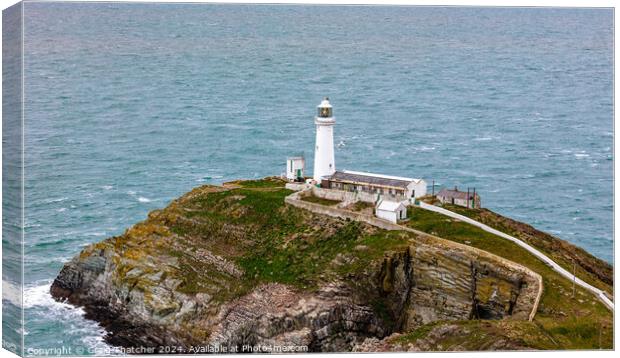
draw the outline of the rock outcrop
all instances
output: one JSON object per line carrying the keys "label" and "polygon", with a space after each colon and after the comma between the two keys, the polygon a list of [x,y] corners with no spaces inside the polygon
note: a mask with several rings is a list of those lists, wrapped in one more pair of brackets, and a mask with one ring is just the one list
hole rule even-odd
{"label": "rock outcrop", "polygon": [[391,335],[411,331],[434,322],[473,320],[527,320],[536,307],[541,288],[539,276],[523,267],[461,245],[433,241],[411,233],[380,230],[367,224],[318,215],[284,204],[283,198],[291,192],[277,186],[257,186],[226,188],[208,186],[196,189],[170,204],[167,208],[151,213],[148,219],[119,236],[89,246],[63,267],[50,289],[55,298],[84,308],[87,316],[100,322],[109,332],[106,340],[119,346],[176,346],[181,353],[201,352],[205,345],[230,352],[275,351],[345,351],[370,349],[372,342],[385,342]]}

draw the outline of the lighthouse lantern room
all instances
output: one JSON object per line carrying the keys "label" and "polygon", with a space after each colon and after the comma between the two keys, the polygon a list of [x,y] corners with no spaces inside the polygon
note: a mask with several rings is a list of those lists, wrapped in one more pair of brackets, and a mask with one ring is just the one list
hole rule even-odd
{"label": "lighthouse lantern room", "polygon": [[333,175],[336,169],[335,164],[333,133],[333,129],[335,122],[332,111],[332,106],[329,101],[329,98],[326,97],[317,107],[317,117],[315,117],[316,133],[316,138],[313,179],[320,185],[322,177]]}

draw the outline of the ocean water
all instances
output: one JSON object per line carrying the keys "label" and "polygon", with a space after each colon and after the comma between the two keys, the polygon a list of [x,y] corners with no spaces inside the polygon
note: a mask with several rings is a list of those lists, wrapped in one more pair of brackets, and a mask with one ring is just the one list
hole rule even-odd
{"label": "ocean water", "polygon": [[[48,294],[49,285],[62,266],[88,244],[122,233],[125,229],[195,186],[240,178],[256,178],[285,172],[285,156],[303,152],[312,168],[315,107],[327,95],[335,108],[336,167],[435,180],[439,187],[476,187],[484,206],[565,239],[612,263],[613,161],[613,12],[608,9],[552,9],[207,5],[193,4],[26,3],[24,12],[26,193],[25,292],[26,348],[72,347],[76,353],[92,353],[94,348],[106,349],[101,328],[83,318],[80,310],[53,301]],[[4,277],[5,290],[16,287]]]}

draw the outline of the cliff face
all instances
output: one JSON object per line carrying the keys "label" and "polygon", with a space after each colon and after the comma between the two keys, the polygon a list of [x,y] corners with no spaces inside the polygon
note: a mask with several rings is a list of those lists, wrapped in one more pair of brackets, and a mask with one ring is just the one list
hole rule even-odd
{"label": "cliff face", "polygon": [[84,307],[87,316],[102,323],[109,330],[108,341],[121,346],[177,346],[181,353],[200,352],[197,347],[225,347],[228,352],[248,350],[249,345],[264,350],[284,346],[306,347],[312,351],[348,351],[399,332],[409,332],[434,322],[480,319],[526,321],[535,305],[540,288],[537,275],[524,268],[519,268],[491,255],[483,255],[466,247],[433,242],[409,232],[384,231],[366,224],[321,216],[284,204],[284,196],[291,194],[276,179],[242,183],[227,188],[206,186],[197,189],[174,201],[165,209],[152,212],[147,220],[136,225],[124,234],[87,247],[63,268],[50,289],[53,297]]}
{"label": "cliff face", "polygon": [[[111,328],[110,342],[123,345],[138,346],[174,345],[179,346],[203,345],[222,346],[231,351],[240,350],[245,346],[305,346],[314,351],[347,351],[371,337],[382,338],[393,332],[409,331],[427,323],[446,320],[489,319],[527,319],[537,292],[536,282],[532,278],[458,252],[445,257],[441,249],[412,243],[402,251],[389,252],[355,277],[355,284],[348,280],[324,282],[317,289],[306,291],[278,283],[261,283],[248,293],[228,302],[215,303],[207,294],[188,295],[175,289],[180,281],[157,272],[146,274],[144,268],[135,268],[121,282],[113,251],[105,249],[82,255],[65,266],[52,287],[52,293],[55,297],[68,299],[71,303],[86,307],[91,317],[100,320]],[[150,288],[137,286],[132,276],[155,284]]]}

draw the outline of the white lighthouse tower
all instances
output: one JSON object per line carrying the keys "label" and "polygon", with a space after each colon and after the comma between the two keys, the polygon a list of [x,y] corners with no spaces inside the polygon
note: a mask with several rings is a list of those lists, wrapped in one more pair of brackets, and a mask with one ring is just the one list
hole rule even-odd
{"label": "white lighthouse tower", "polygon": [[335,120],[332,115],[332,107],[327,96],[318,107],[318,113],[315,119],[316,129],[316,140],[314,164],[314,172],[313,179],[318,183],[320,183],[322,177],[332,175],[335,171],[334,143],[333,140],[333,129],[335,122]]}

